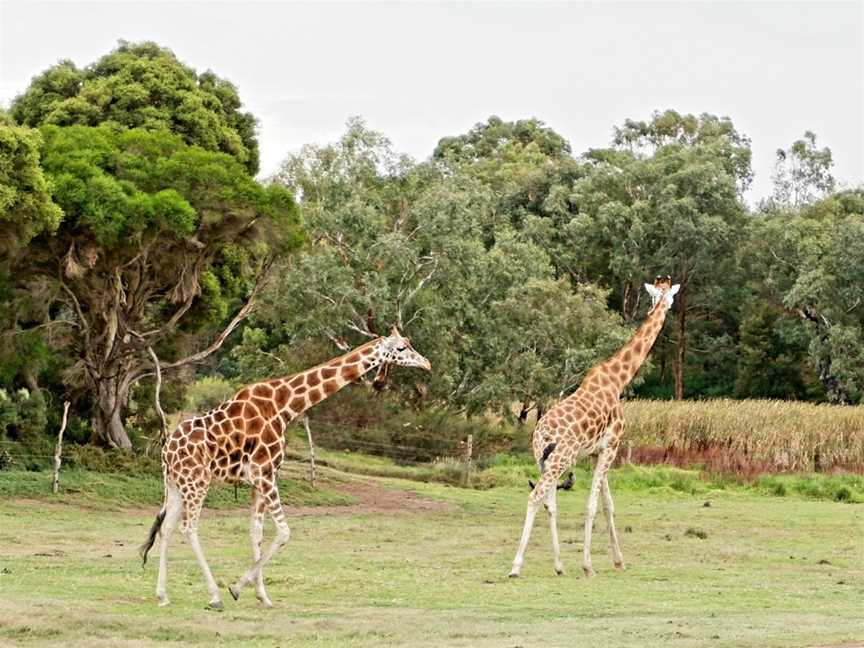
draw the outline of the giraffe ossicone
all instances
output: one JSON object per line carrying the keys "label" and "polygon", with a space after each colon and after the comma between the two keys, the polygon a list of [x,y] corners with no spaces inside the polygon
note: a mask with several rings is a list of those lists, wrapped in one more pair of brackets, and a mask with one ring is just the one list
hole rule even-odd
{"label": "giraffe ossicone", "polygon": [[585,524],[583,550],[583,570],[588,577],[594,574],[591,561],[591,536],[599,499],[601,495],[610,536],[610,546],[615,567],[624,570],[624,563],[614,522],[614,506],[606,475],[617,453],[624,426],[620,397],[621,391],[632,379],[645,360],[663,325],[667,313],[680,286],[673,283],[668,275],[644,286],[653,300],[648,315],[630,340],[613,356],[589,370],[576,391],[550,408],[538,422],[532,437],[533,452],[541,474],[530,495],[520,543],[509,576],[519,577],[536,513],[543,503],[549,515],[555,572],[563,574],[557,528],[557,486],[560,476],[579,459],[587,455],[598,455],[589,496]]}
{"label": "giraffe ossicone", "polygon": [[[429,361],[412,348],[409,338],[403,337],[394,326],[389,336],[377,338],[343,355],[302,372],[285,377],[261,382],[243,388],[234,397],[207,413],[184,421],[167,437],[162,452],[162,460],[165,495],[164,503],[140,552],[144,564],[157,535],[161,531],[160,552],[156,596],[160,605],[167,605],[167,550],[171,535],[178,523],[188,539],[205,578],[212,608],[223,609],[220,593],[203,553],[197,532],[201,509],[209,486],[214,481],[251,484],[253,495],[250,531],[253,561],[250,567],[228,590],[236,600],[245,586],[255,582],[257,598],[267,607],[272,605],[264,587],[263,568],[290,536],[278,492],[277,474],[284,456],[285,447],[283,434],[288,424],[302,413],[376,367],[395,365],[432,370]],[[276,527],[276,537],[262,554],[264,513],[269,513]]]}

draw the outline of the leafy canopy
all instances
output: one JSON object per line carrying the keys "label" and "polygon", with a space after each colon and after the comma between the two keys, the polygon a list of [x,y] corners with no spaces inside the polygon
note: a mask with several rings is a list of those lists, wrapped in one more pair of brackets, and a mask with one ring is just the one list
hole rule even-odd
{"label": "leafy canopy", "polygon": [[180,62],[172,52],[151,42],[131,43],[121,41],[117,49],[81,70],[70,61],[62,61],[34,78],[27,90],[13,101],[10,114],[20,124],[33,127],[49,124],[61,126],[78,125],[94,126],[107,123],[132,128],[169,131],[180,135],[186,143],[196,145],[208,150],[225,152],[239,161],[252,176],[259,170],[259,157],[254,116],[242,110],[236,87],[209,71],[201,74]]}
{"label": "leafy canopy", "polygon": [[39,149],[42,143],[41,134],[36,130],[15,126],[4,113],[0,112],[0,252],[9,253],[15,247],[25,245],[40,232],[55,230],[61,219],[61,210],[51,199],[50,186],[39,163]]}

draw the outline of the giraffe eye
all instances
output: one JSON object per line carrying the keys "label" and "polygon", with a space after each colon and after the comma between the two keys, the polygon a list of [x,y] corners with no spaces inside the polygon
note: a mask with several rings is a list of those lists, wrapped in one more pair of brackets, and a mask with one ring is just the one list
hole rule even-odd
{"label": "giraffe eye", "polygon": [[398,353],[399,352],[402,352],[407,348],[404,346],[397,348]]}

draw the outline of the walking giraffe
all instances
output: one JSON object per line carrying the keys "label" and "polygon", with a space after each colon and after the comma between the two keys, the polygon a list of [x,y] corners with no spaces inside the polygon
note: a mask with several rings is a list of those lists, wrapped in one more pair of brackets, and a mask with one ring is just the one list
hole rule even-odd
{"label": "walking giraffe", "polygon": [[[228,401],[206,414],[184,421],[167,438],[162,454],[166,499],[140,551],[144,563],[160,529],[162,533],[156,594],[160,606],[167,605],[167,550],[171,535],[179,520],[198,561],[208,588],[211,608],[222,609],[220,593],[203,553],[198,537],[198,522],[204,499],[212,480],[251,484],[253,491],[251,530],[253,564],[228,590],[236,601],[245,586],[255,580],[257,597],[267,608],[273,605],[264,588],[263,567],[290,537],[277,488],[277,473],[284,456],[283,434],[288,424],[303,412],[375,367],[385,368],[391,364],[432,370],[429,361],[413,349],[408,338],[402,337],[394,326],[389,336],[377,338],[344,355],[300,373],[247,386]],[[276,527],[276,537],[262,556],[264,512],[269,512]]]}
{"label": "walking giraffe", "polygon": [[579,387],[574,393],[554,406],[540,419],[533,433],[533,449],[541,474],[529,497],[526,516],[520,543],[509,576],[519,577],[536,512],[543,501],[549,515],[555,572],[563,574],[557,530],[557,481],[564,471],[583,456],[599,453],[592,481],[585,524],[583,551],[583,569],[587,577],[593,575],[590,552],[593,524],[597,508],[598,495],[602,493],[614,564],[617,569],[625,569],[614,523],[614,507],[607,479],[607,472],[615,457],[623,431],[623,419],[619,393],[631,380],[646,358],[661,329],[679,285],[671,285],[671,277],[657,277],[653,285],[645,283],[645,287],[652,298],[652,306],[646,319],[628,343],[609,359],[589,370]]}

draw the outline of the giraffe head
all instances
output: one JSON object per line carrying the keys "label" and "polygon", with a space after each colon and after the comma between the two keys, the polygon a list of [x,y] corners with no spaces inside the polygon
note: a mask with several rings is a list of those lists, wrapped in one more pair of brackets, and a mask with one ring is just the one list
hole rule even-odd
{"label": "giraffe head", "polygon": [[375,354],[383,367],[392,364],[409,367],[415,367],[431,371],[430,361],[413,349],[410,342],[410,338],[403,337],[394,325],[389,336],[380,338],[375,347]]}
{"label": "giraffe head", "polygon": [[680,290],[680,284],[672,284],[671,276],[667,275],[665,276],[657,276],[653,284],[645,283],[644,286],[652,299],[651,309],[653,310],[661,300],[665,300],[665,308],[671,308],[674,296]]}

